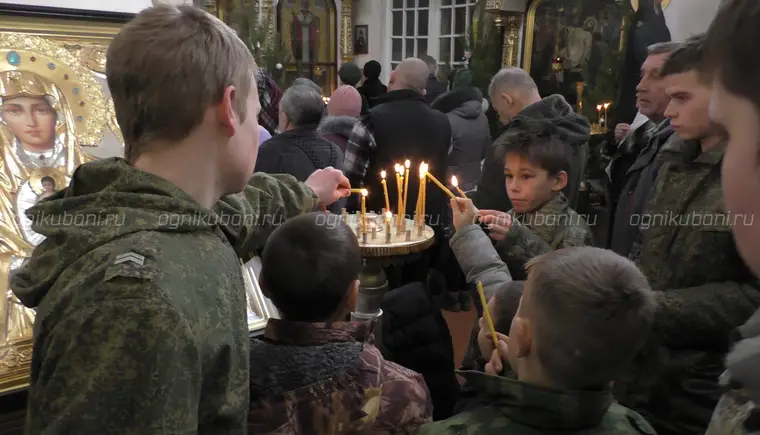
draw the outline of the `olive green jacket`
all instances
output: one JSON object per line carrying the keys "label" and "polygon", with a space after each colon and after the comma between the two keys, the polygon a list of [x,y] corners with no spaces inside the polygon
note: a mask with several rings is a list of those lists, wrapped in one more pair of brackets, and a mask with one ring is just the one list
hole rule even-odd
{"label": "olive green jacket", "polygon": [[108,434],[245,434],[249,399],[249,352],[245,290],[239,259],[261,248],[273,224],[311,209],[317,203],[313,191],[290,176],[254,175],[243,192],[223,198],[213,210],[203,208],[188,194],[166,180],[134,168],[121,159],[106,159],[82,165],[74,174],[69,186],[28,211],[34,230],[47,238],[13,279],[11,287],[26,306],[37,308],[26,433],[31,435]]}

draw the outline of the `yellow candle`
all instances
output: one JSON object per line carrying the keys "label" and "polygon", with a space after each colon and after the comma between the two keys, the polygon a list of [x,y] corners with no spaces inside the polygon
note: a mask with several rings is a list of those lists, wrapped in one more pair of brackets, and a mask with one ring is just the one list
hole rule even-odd
{"label": "yellow candle", "polygon": [[422,187],[421,192],[422,190],[422,199],[420,207],[420,225],[423,226],[425,225],[426,201],[427,172],[429,167],[425,162],[423,169],[423,173],[424,177],[421,181]]}
{"label": "yellow candle", "polygon": [[403,173],[403,167],[398,164],[395,165],[396,173],[397,189],[398,209],[397,216],[398,214],[397,226],[400,226],[401,218],[404,212],[402,211],[403,203],[402,191],[403,189],[403,179],[402,181]]}
{"label": "yellow candle", "polygon": [[366,198],[368,194],[368,192],[366,189],[362,189],[361,211],[362,223],[362,231],[365,235],[367,231],[366,205]]}
{"label": "yellow candle", "polygon": [[421,206],[423,199],[423,187],[425,180],[424,162],[420,164],[419,173],[420,178],[418,191],[418,195],[416,207],[415,212],[415,221],[416,225],[420,225],[420,218],[423,213],[421,210]]}
{"label": "yellow candle", "polygon": [[458,184],[458,180],[456,176],[452,176],[451,180],[451,184],[458,192],[461,196],[463,198],[468,198],[466,194],[459,188]]}
{"label": "yellow candle", "polygon": [[498,338],[497,338],[495,329],[489,312],[487,307],[487,303],[484,292],[482,282],[478,281],[477,284],[477,289],[481,302],[483,309],[483,316],[491,333],[495,349],[499,348]]}
{"label": "yellow candle", "polygon": [[403,202],[403,214],[405,217],[408,205],[407,203],[408,193],[409,173],[411,162],[407,159],[404,164],[405,168],[404,182],[404,186],[403,193],[404,191]]}
{"label": "yellow candle", "polygon": [[428,172],[426,172],[427,177],[432,181],[451,198],[455,198],[456,196],[446,187],[441,183],[438,179]]}
{"label": "yellow candle", "polygon": [[362,194],[360,193],[362,193],[364,189],[361,189],[358,188],[354,189],[350,189],[350,193]]}
{"label": "yellow candle", "polygon": [[390,227],[392,217],[392,213],[391,211],[387,211],[385,215],[386,233],[386,234],[390,234],[391,232],[391,225]]}
{"label": "yellow candle", "polygon": [[386,179],[387,174],[385,170],[382,170],[381,173],[382,183],[384,194],[385,203],[386,207],[386,211],[390,211],[389,198]]}

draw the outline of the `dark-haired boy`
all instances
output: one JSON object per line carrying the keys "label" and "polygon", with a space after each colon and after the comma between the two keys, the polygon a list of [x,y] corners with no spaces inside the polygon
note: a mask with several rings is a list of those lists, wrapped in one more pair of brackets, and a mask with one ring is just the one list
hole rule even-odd
{"label": "dark-haired boy", "polygon": [[432,407],[427,386],[420,375],[384,359],[376,347],[361,340],[369,333],[365,328],[341,321],[355,308],[359,283],[358,278],[361,265],[361,253],[355,235],[339,216],[325,213],[311,213],[287,221],[272,234],[264,250],[259,281],[264,294],[272,300],[282,318],[269,320],[262,340],[253,340],[251,347],[251,400],[248,429],[250,434],[287,433],[331,434],[344,433],[413,433],[421,424],[431,421]]}
{"label": "dark-haired boy", "polygon": [[665,113],[679,138],[661,149],[655,164],[659,166],[645,214],[640,216],[641,239],[634,247],[632,257],[648,279],[657,296],[657,319],[650,342],[632,369],[615,383],[616,398],[623,404],[642,413],[661,435],[691,435],[704,432],[722,391],[718,382],[723,369],[723,360],[730,346],[729,334],[748,319],[760,303],[760,293],[757,280],[741,259],[735,247],[730,227],[750,216],[737,215],[724,207],[721,189],[721,165],[726,147],[725,137],[708,117],[712,83],[698,71],[704,59],[705,38],[701,35],[689,39],[669,56],[662,70],[670,103]]}
{"label": "dark-haired boy", "polygon": [[[482,353],[491,356],[484,373],[471,371],[458,373],[482,393],[486,406],[422,427],[421,434],[569,434],[655,434],[653,430],[639,414],[613,402],[611,383],[625,368],[644,344],[654,321],[656,302],[645,278],[632,262],[610,251],[589,247],[580,247],[552,252],[534,259],[527,265],[528,277],[515,318],[510,303],[502,303],[499,295],[492,297],[487,306],[494,319],[500,348],[496,351],[482,319],[479,340]],[[504,359],[517,374],[518,380],[498,376],[504,369]]]}
{"label": "dark-haired boy", "polygon": [[[744,216],[757,216],[760,212],[760,201],[756,200],[760,186],[759,150],[760,134],[760,60],[756,54],[760,48],[760,3],[755,0],[724,0],[707,34],[707,55],[703,62],[706,72],[713,76],[711,102],[711,118],[727,132],[727,147],[723,161],[722,182],[726,208]],[[742,327],[735,331],[736,347],[726,358],[727,371],[721,379],[734,388],[724,395],[716,408],[707,435],[743,435],[760,431],[760,412],[756,405],[760,400],[760,331],[760,310]],[[756,274],[760,274],[760,232],[750,219],[734,223],[735,242],[742,257]]]}
{"label": "dark-haired boy", "polygon": [[[551,124],[545,121],[534,121],[525,123],[525,128],[511,134],[507,133],[496,142],[497,156],[502,159],[506,178],[506,191],[514,208],[507,213],[490,210],[480,210],[481,222],[489,225],[491,238],[499,241],[496,248],[516,281],[525,278],[524,265],[535,256],[557,249],[593,244],[593,237],[585,220],[572,209],[561,190],[567,185],[573,152],[571,147]],[[458,259],[463,255],[458,252],[469,248],[456,246],[463,243],[480,245],[482,237],[458,234],[450,241]],[[467,233],[471,232],[475,228],[468,228]],[[462,237],[472,241],[461,241]]]}
{"label": "dark-haired boy", "polygon": [[[362,71],[356,64],[349,62],[342,64],[338,71],[338,76],[341,82],[345,85],[357,88],[361,81],[362,77]],[[361,111],[361,116],[365,115],[369,110],[369,102],[366,96],[360,92],[361,100],[362,98]]]}

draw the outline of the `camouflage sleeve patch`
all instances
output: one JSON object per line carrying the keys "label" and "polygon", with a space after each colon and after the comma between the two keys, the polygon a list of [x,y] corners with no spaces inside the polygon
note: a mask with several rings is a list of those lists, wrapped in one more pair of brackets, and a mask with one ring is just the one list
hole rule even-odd
{"label": "camouflage sleeve patch", "polygon": [[497,244],[496,248],[501,258],[507,265],[510,272],[515,280],[524,280],[526,276],[524,270],[525,264],[533,258],[552,251],[552,247],[527,227],[515,219],[505,239]]}
{"label": "camouflage sleeve patch", "polygon": [[[201,380],[200,360],[195,335],[181,314],[174,308],[154,299],[128,299],[98,303],[61,320],[49,335],[39,340],[41,358],[33,368],[26,432],[38,434],[95,434],[118,433],[143,434],[196,433]],[[103,286],[103,291],[115,291],[107,287],[130,285],[116,278]]]}
{"label": "camouflage sleeve patch", "polygon": [[139,280],[152,281],[160,275],[155,259],[156,253],[155,249],[143,247],[138,249],[119,251],[111,255],[104,279],[107,282],[118,277],[134,278]]}
{"label": "camouflage sleeve patch", "polygon": [[274,175],[255,173],[242,193],[222,197],[213,210],[218,214],[220,226],[225,235],[241,258],[247,259],[263,247],[266,237],[260,237],[262,233],[266,234],[274,227],[288,219],[312,210],[318,203],[318,199],[311,189],[291,175]]}

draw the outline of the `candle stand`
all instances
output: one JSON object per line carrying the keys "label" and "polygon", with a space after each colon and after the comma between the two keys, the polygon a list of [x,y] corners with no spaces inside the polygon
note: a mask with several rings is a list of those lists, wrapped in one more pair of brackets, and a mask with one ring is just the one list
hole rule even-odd
{"label": "candle stand", "polygon": [[[375,337],[375,342],[382,351],[381,325],[382,311],[380,307],[384,295],[390,290],[384,268],[388,266],[405,264],[416,259],[433,244],[435,235],[433,230],[430,226],[418,227],[412,219],[405,219],[405,225],[400,226],[406,230],[399,230],[395,222],[390,225],[384,223],[384,216],[371,213],[367,213],[367,233],[362,233],[361,214],[350,214],[343,213],[343,217],[348,225],[357,235],[362,254],[363,266],[359,276],[360,281],[359,292],[356,309],[351,315],[352,321],[367,321],[373,323],[372,327]],[[386,232],[386,227],[390,227],[390,238]]]}

